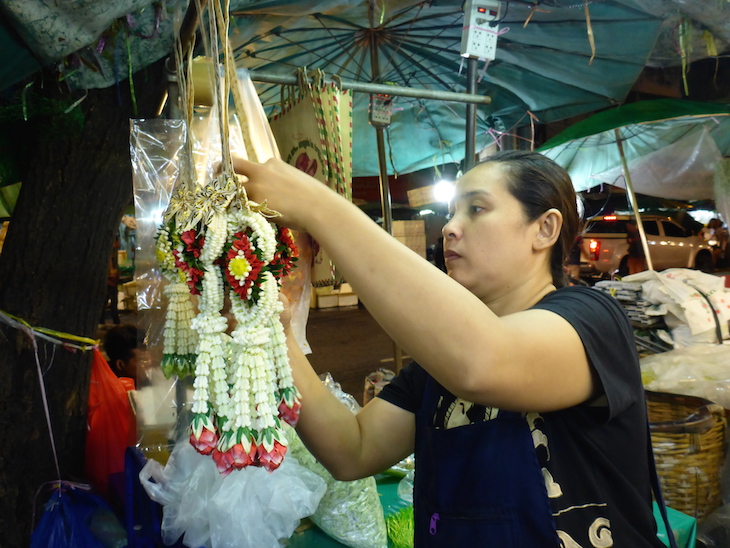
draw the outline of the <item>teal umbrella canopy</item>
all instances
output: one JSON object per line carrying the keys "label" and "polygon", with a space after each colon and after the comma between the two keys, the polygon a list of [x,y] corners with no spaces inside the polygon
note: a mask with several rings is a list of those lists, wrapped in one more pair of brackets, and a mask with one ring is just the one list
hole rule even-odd
{"label": "teal umbrella canopy", "polygon": [[714,197],[713,170],[722,156],[730,154],[730,104],[718,104],[668,99],[632,103],[602,111],[571,126],[545,143],[538,151],[554,160],[568,171],[577,191],[583,191],[602,182],[624,186],[618,143],[620,139],[634,188],[639,193],[671,199],[704,199]]}
{"label": "teal umbrella canopy", "polygon": [[[535,119],[544,123],[621,103],[649,58],[661,25],[661,20],[622,1],[609,0],[589,5],[590,24],[582,2],[553,1],[549,3],[503,2],[499,18],[496,58],[488,63],[479,60],[477,93],[491,97],[491,103],[477,108],[477,151],[520,126],[528,126]],[[255,71],[291,76],[297,68],[318,69],[347,81],[389,83],[401,86],[464,93],[467,84],[466,69],[459,51],[464,22],[463,1],[449,0],[426,2],[414,0],[297,2],[284,0],[246,3],[232,10],[235,26],[230,34],[238,66]],[[464,159],[466,106],[460,103],[398,97],[386,138],[389,171],[403,173]],[[368,121],[369,96],[355,92],[353,110],[353,176],[377,175],[378,171],[376,140]],[[280,102],[280,85],[257,84],[260,96],[267,110],[275,112]],[[372,52],[376,52],[379,73],[373,74]],[[595,51],[591,47],[589,28],[594,38]]]}

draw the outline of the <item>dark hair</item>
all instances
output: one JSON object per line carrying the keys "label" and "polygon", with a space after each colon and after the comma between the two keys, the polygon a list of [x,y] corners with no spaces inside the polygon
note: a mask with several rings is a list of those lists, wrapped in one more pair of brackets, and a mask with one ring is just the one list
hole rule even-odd
{"label": "dark hair", "polygon": [[533,221],[550,209],[554,208],[561,212],[563,219],[559,237],[552,250],[550,265],[553,283],[557,287],[567,286],[567,278],[564,267],[580,229],[580,217],[578,213],[576,193],[569,175],[563,168],[547,157],[539,153],[521,150],[499,151],[476,165],[498,162],[507,176],[507,187],[513,196],[521,203],[528,221]]}
{"label": "dark hair", "polygon": [[104,339],[104,349],[108,357],[111,364],[116,364],[117,360],[121,360],[126,362],[133,357],[133,350],[138,348],[138,331],[136,326],[131,324],[121,324],[111,327],[106,333]]}

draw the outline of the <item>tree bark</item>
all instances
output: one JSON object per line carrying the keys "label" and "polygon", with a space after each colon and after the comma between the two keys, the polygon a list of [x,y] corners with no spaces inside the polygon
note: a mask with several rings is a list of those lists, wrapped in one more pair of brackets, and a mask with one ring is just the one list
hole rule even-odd
{"label": "tree bark", "polygon": [[[4,127],[14,132],[23,184],[0,258],[0,310],[24,319],[28,324],[95,339],[105,296],[105,287],[112,244],[123,210],[132,200],[132,177],[129,150],[129,119],[133,116],[128,81],[117,87],[88,91],[88,96],[78,107],[84,115],[83,128],[67,129],[59,120],[70,120],[69,115],[39,116]],[[61,479],[83,481],[84,446],[91,352],[73,352],[38,339],[36,354],[29,335],[0,322],[0,508],[0,547],[28,546],[31,532],[41,514],[50,492],[43,484],[58,479],[44,408],[48,405]],[[165,77],[161,61],[134,76],[140,117],[153,117],[161,97]],[[46,100],[73,102],[81,93],[70,96],[47,84],[39,91]],[[42,368],[47,400],[41,397],[38,367]]]}

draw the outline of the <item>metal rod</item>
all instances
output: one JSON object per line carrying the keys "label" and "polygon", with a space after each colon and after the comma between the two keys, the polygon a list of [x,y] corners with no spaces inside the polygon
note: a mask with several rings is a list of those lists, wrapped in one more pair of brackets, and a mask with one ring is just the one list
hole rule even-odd
{"label": "metal rod", "polygon": [[[382,94],[388,94],[392,96],[399,96],[468,103],[487,104],[491,103],[491,98],[473,93],[460,93],[389,85],[347,81],[342,81],[342,89],[350,89],[355,92]],[[255,71],[249,71],[250,78],[256,82],[292,85],[299,84],[296,75],[284,75]],[[324,80],[338,84],[340,80],[334,79],[330,76],[326,76]]]}
{"label": "metal rod", "polygon": [[[464,171],[468,170],[475,164],[476,150],[476,106],[473,102],[466,105],[466,122]],[[469,57],[467,60],[467,94],[475,94],[477,87],[477,81],[478,59]]]}
{"label": "metal rod", "polygon": [[614,132],[621,160],[623,173],[625,178],[627,195],[629,199],[634,215],[645,255],[648,270],[653,270],[653,265],[651,259],[650,252],[646,235],[640,213],[638,207],[638,203],[634,192],[629,170],[625,156],[621,138],[618,129],[614,129]]}
{"label": "metal rod", "polygon": [[381,204],[383,219],[383,227],[389,234],[393,234],[392,221],[392,205],[388,174],[387,170],[385,144],[384,139],[384,129],[381,127],[375,127],[377,144],[379,169],[380,190]]}
{"label": "metal rod", "polygon": [[[389,234],[393,234],[392,225],[392,208],[388,174],[386,160],[386,156],[384,136],[384,129],[380,126],[374,126],[376,131],[376,135],[378,155],[381,204],[383,219],[383,227]],[[377,45],[375,33],[371,33],[370,40],[371,72],[371,79],[378,80],[380,71],[379,66],[379,51]]]}

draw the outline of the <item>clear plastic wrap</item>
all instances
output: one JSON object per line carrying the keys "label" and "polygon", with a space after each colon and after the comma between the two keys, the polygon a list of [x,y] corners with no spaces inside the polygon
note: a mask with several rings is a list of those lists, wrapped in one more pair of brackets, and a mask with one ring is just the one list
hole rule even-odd
{"label": "clear plastic wrap", "polygon": [[[315,473],[326,482],[327,489],[317,508],[309,518],[328,535],[343,544],[352,548],[387,548],[387,531],[383,509],[374,477],[369,477],[353,481],[337,481],[314,457],[306,448],[293,429],[287,426],[286,431],[291,453],[301,465]],[[354,413],[359,410],[359,406],[353,396],[342,391],[339,384],[333,381],[331,375],[327,374],[322,382]]]}
{"label": "clear plastic wrap", "polygon": [[270,473],[262,468],[249,467],[226,476],[220,475],[212,459],[197,452],[185,439],[178,443],[165,467],[150,459],[140,472],[140,480],[151,499],[163,505],[162,540],[167,545],[174,544],[181,536],[185,546],[192,548],[276,548],[283,546],[282,541],[292,535],[300,520],[314,512],[326,489],[325,483],[318,475],[299,465],[295,459],[287,458],[278,469]]}
{"label": "clear plastic wrap", "polygon": [[[629,161],[628,167],[632,183],[637,192],[647,195],[686,200],[711,199],[715,195],[713,178],[715,166],[723,156],[707,128],[687,134],[688,135],[665,147]],[[601,182],[606,182],[624,188],[625,184],[622,167],[618,167],[591,177]]]}
{"label": "clear plastic wrap", "polygon": [[[191,379],[166,378],[161,369],[166,302],[163,290],[167,283],[157,263],[155,238],[181,169],[182,157],[186,152],[186,124],[178,120],[133,120],[131,124],[131,149],[137,228],[137,259],[135,273],[138,306],[137,325],[143,331],[148,352],[147,377],[133,396],[137,411],[138,445],[148,460],[146,487],[151,487],[150,477],[155,477],[160,485],[155,494],[164,507],[163,535],[169,540],[185,534],[189,546],[229,546],[258,548],[280,545],[273,540],[289,538],[300,518],[312,512],[325,489],[322,480],[298,465],[295,460],[271,474],[262,469],[236,471],[222,480],[211,457],[197,454],[188,441],[193,389]],[[267,121],[246,71],[238,71],[239,87],[245,99],[241,117],[249,126],[246,134],[255,136],[245,144],[238,117],[230,119],[230,149],[234,155],[249,157],[246,146],[258,162],[278,155]],[[213,179],[222,154],[217,114],[213,108],[197,108],[190,126],[193,161],[197,182],[203,186]],[[301,347],[309,351],[304,336],[309,306],[309,285],[308,262],[303,262],[296,281],[285,288],[294,307],[292,322]],[[242,530],[255,531],[254,537]],[[165,462],[170,468],[161,468]]]}
{"label": "clear plastic wrap", "polygon": [[645,388],[653,391],[698,396],[719,404],[726,409],[730,409],[730,371],[727,366],[730,362],[730,345],[697,344],[694,345],[648,356],[641,360],[642,377]]}

